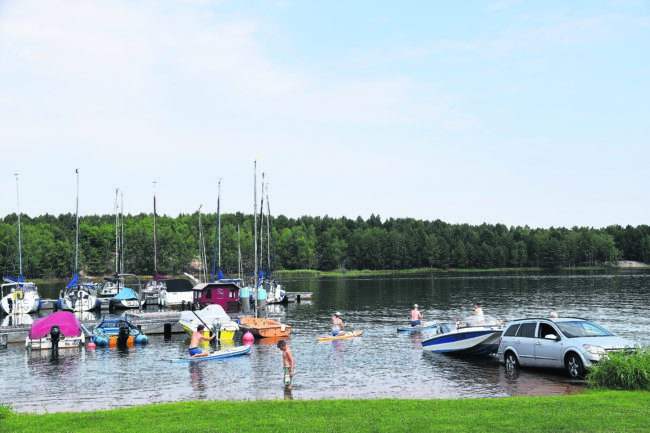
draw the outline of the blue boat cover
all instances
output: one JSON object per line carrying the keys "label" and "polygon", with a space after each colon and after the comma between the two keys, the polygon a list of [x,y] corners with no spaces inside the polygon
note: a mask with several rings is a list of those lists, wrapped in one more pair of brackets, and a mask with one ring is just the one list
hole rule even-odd
{"label": "blue boat cover", "polygon": [[118,300],[127,300],[134,299],[138,300],[139,298],[138,294],[132,289],[131,288],[123,287],[118,294],[113,297],[113,299]]}

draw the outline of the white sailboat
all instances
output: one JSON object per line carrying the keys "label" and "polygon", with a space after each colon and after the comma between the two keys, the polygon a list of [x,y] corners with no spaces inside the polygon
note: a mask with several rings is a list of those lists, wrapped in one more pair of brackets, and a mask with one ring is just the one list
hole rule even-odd
{"label": "white sailboat", "polygon": [[154,274],[153,279],[147,282],[143,291],[144,303],[151,305],[160,305],[162,306],[166,305],[167,286],[164,280],[165,277],[158,274],[157,265],[157,216],[156,203],[155,186],[156,182],[154,182],[153,212],[154,222],[154,228],[153,232],[154,236]]}
{"label": "white sailboat", "polygon": [[5,282],[2,286],[0,305],[3,311],[8,314],[25,314],[37,312],[41,305],[41,299],[36,284],[32,282],[25,282],[23,278],[22,261],[21,227],[20,224],[20,209],[18,179],[18,174],[16,173],[17,204],[18,230],[19,273],[19,277],[16,279],[9,277],[3,277]]}
{"label": "white sailboat", "polygon": [[120,290],[120,282],[117,276],[120,272],[119,266],[120,250],[119,222],[118,199],[119,187],[116,190],[114,206],[115,218],[115,277],[104,277],[105,281],[99,292],[99,298],[103,300],[107,304],[111,298],[118,294]]}
{"label": "white sailboat", "polygon": [[60,298],[58,304],[62,310],[76,312],[91,311],[99,308],[101,304],[97,296],[97,292],[95,286],[90,283],[80,283],[78,269],[78,249],[79,227],[78,197],[79,193],[79,174],[77,168],[76,172],[77,178],[76,218],[75,256],[75,263],[73,279],[68,284],[65,289],[60,292]]}

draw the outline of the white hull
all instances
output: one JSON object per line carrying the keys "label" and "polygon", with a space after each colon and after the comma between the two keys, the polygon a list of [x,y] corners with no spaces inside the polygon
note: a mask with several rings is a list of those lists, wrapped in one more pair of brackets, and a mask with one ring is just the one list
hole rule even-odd
{"label": "white hull", "polygon": [[97,308],[99,305],[97,296],[85,290],[74,290],[74,292],[68,291],[65,292],[60,300],[61,304],[60,306],[62,310],[67,311],[78,312],[91,311]]}
{"label": "white hull", "polygon": [[169,292],[169,290],[166,294],[166,302],[165,300],[167,306],[179,306],[183,304],[183,302],[186,304],[193,304],[194,293],[192,291],[188,292]]}
{"label": "white hull", "polygon": [[2,310],[7,314],[26,314],[38,312],[40,305],[40,297],[37,292],[31,291],[24,292],[16,291],[16,292],[5,295],[0,302]]}
{"label": "white hull", "polygon": [[[78,348],[83,346],[85,341],[85,335],[82,333],[80,336],[68,337],[62,335],[58,342],[58,349]],[[51,350],[53,345],[49,334],[43,338],[39,339],[30,339],[28,336],[26,339],[26,348],[32,350]]]}

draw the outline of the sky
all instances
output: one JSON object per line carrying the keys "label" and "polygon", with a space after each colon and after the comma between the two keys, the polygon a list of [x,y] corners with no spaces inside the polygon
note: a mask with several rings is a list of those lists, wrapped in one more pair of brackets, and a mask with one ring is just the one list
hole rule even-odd
{"label": "sky", "polygon": [[158,213],[174,217],[198,211],[215,213],[219,199],[221,213],[252,213],[264,196],[272,214],[296,218],[303,216],[410,218],[476,225],[485,223],[547,228],[650,224],[650,175],[650,0],[474,0],[454,1],[432,0],[232,0],[0,0],[0,217],[19,211],[30,216],[75,213],[78,188],[79,215],[114,213],[116,188],[126,214],[152,213],[155,193]]}

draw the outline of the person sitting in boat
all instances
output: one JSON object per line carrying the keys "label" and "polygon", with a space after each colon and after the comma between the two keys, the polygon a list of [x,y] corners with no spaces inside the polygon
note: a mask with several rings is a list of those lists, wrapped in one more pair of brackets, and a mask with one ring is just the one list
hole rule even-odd
{"label": "person sitting in boat", "polygon": [[340,312],[336,312],[333,318],[332,319],[332,328],[331,332],[332,336],[341,336],[345,334],[345,333],[346,332],[341,329],[347,325],[346,323],[342,321]]}
{"label": "person sitting in boat", "polygon": [[190,345],[188,352],[190,356],[197,357],[205,356],[209,355],[209,352],[205,352],[201,349],[198,346],[201,341],[211,341],[216,337],[216,333],[210,337],[206,337],[204,334],[205,325],[199,324],[197,327],[196,331],[193,332]]}
{"label": "person sitting in boat", "polygon": [[418,326],[422,324],[423,316],[421,312],[419,310],[418,304],[414,304],[413,309],[411,312],[411,318],[410,323],[412,327]]}

